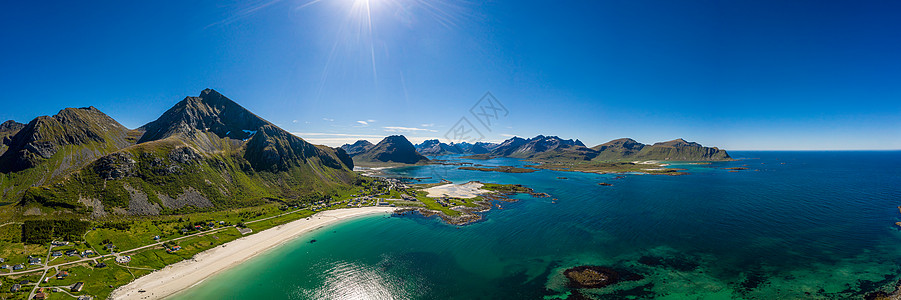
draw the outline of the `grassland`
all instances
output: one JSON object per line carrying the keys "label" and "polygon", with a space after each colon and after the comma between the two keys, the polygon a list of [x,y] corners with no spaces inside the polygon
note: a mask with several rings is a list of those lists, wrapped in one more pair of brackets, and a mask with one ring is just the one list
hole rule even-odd
{"label": "grassland", "polygon": [[[8,290],[13,284],[27,279],[33,282],[39,281],[45,265],[49,267],[47,274],[49,282],[40,284],[51,299],[72,299],[71,295],[90,295],[98,299],[105,299],[114,289],[150,272],[192,257],[198,253],[242,237],[234,225],[240,224],[257,232],[313,215],[317,211],[341,208],[359,191],[385,191],[384,187],[371,178],[361,178],[357,186],[335,191],[330,201],[321,201],[300,207],[278,199],[260,199],[259,205],[223,210],[215,210],[142,217],[112,215],[102,220],[94,220],[91,227],[77,240],[73,240],[66,246],[37,245],[21,243],[22,223],[15,221],[0,225],[0,258],[4,258],[9,265],[24,263],[28,256],[41,257],[43,265],[33,266],[25,264],[33,272],[11,274],[11,270],[0,270],[0,279],[3,283],[0,293],[0,299],[25,299],[34,287],[34,283],[24,286],[19,292],[13,293]],[[89,248],[99,255],[83,259],[79,256],[66,256],[50,257],[50,253],[58,251],[75,250],[80,253]],[[83,292],[55,292],[51,288],[56,287],[66,291],[76,282],[85,282]],[[131,261],[126,265],[116,263],[111,253],[131,256]],[[0,208],[0,215],[11,214],[22,207],[7,205]],[[51,277],[60,271],[67,271],[70,275],[64,279]],[[31,220],[46,218],[46,216],[30,216],[17,219]],[[107,264],[105,268],[94,268],[98,261]],[[167,247],[180,246],[178,251],[168,252]],[[105,245],[114,245],[111,252]],[[398,191],[392,191],[393,196],[399,196]],[[66,209],[57,209],[62,213]]]}

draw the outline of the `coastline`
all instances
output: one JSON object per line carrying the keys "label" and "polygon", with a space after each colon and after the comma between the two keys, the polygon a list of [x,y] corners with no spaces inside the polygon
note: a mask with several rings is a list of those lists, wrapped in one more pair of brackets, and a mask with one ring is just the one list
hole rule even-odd
{"label": "coastline", "polygon": [[360,217],[369,215],[394,212],[397,208],[391,207],[363,207],[332,210],[321,212],[310,217],[297,220],[244,237],[197,254],[192,258],[173,264],[144,276],[114,290],[110,295],[109,299],[163,299],[193,286],[212,276],[237,265],[251,258],[313,230],[326,226]]}

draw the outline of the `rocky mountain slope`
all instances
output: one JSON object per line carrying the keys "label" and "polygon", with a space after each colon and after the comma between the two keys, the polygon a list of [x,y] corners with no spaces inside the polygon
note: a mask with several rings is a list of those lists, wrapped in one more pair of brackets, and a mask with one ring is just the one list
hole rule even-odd
{"label": "rocky mountain slope", "polygon": [[403,135],[394,135],[385,138],[377,144],[367,151],[353,156],[354,163],[394,163],[413,164],[430,161],[429,159],[417,152],[413,144],[408,141]]}
{"label": "rocky mountain slope", "polygon": [[354,156],[358,154],[363,153],[376,146],[370,142],[366,140],[359,140],[352,144],[345,144],[340,147],[342,149],[350,156]]}
{"label": "rocky mountain slope", "polygon": [[443,143],[436,139],[427,140],[422,143],[415,146],[416,150],[421,154],[426,155],[437,155],[460,154],[465,152],[459,145],[449,144]]}
{"label": "rocky mountain slope", "polygon": [[646,160],[692,161],[707,161],[730,160],[731,158],[726,151],[715,147],[706,147],[694,142],[688,142],[681,138],[674,140],[665,142],[661,142],[648,146],[642,147],[640,151],[630,156],[625,157],[629,159]]}
{"label": "rocky mountain slope", "polygon": [[[4,170],[2,187],[18,192],[4,193],[4,203],[20,200],[18,205],[46,209],[65,209],[98,217],[111,214],[146,215],[171,213],[184,209],[194,210],[236,207],[259,204],[269,198],[277,198],[283,201],[310,201],[327,197],[347,188],[359,178],[352,172],[353,162],[344,150],[311,144],[257,116],[214,90],[206,89],[197,97],[187,97],[154,121],[131,132],[94,108],[62,110],[57,116],[37,118],[15,134],[9,149],[0,160],[0,165]],[[35,180],[31,174],[49,169],[61,175],[48,180]],[[54,161],[78,162],[66,164],[71,170],[63,168]],[[89,153],[76,157],[83,160],[67,159],[74,154]]]}
{"label": "rocky mountain slope", "polygon": [[26,125],[20,123],[10,120],[0,124],[0,157],[5,152],[11,142],[13,136]]}
{"label": "rocky mountain slope", "polygon": [[524,139],[516,137],[509,139],[502,143],[496,148],[489,153],[494,156],[499,156],[529,159],[535,158],[540,159],[553,159],[573,156],[572,159],[586,159],[586,155],[590,155],[591,150],[587,148],[578,140],[565,140],[555,136],[546,136],[541,135],[528,139]]}

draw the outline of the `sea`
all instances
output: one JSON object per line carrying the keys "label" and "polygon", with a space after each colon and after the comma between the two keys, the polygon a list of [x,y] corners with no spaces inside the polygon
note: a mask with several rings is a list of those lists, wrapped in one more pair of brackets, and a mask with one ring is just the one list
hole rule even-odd
{"label": "sea", "polygon": [[[450,225],[435,217],[428,218],[418,215],[365,217],[318,229],[210,278],[172,297],[176,299],[675,299],[862,299],[868,292],[893,290],[901,277],[901,227],[894,223],[901,221],[901,151],[733,151],[735,161],[706,164],[673,163],[670,167],[687,169],[688,175],[596,174],[543,170],[532,173],[507,173],[461,170],[449,165],[416,166],[388,170],[386,176],[432,177],[421,182],[435,182],[443,178],[458,184],[473,181],[525,185],[552,197],[515,196],[518,202],[503,202],[485,214],[482,221],[462,226]],[[583,289],[572,287],[563,271],[584,265],[604,267],[637,277],[601,288]],[[455,155],[436,158],[489,165],[525,166],[531,163],[516,159],[467,160]],[[723,168],[748,168],[736,171]]]}

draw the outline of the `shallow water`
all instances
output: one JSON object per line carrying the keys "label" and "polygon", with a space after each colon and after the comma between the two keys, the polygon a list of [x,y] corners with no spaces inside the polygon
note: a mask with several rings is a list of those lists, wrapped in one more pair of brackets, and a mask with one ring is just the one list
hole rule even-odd
{"label": "shallow water", "polygon": [[[753,298],[856,298],[875,289],[889,287],[901,277],[901,230],[893,223],[901,221],[901,152],[732,152],[732,156],[743,160],[705,165],[675,165],[690,170],[687,176],[626,175],[622,180],[609,175],[548,171],[520,174],[457,170],[455,166],[424,166],[392,170],[395,175],[443,178],[459,183],[474,181],[523,184],[559,199],[518,196],[519,202],[500,204],[505,209],[488,211],[484,221],[461,227],[444,224],[438,219],[413,216],[363,218],[320,229],[206,281],[174,297],[178,299],[242,299],[249,298],[334,299],[504,299],[567,298],[575,292],[590,298],[675,298],[704,299]],[[644,275],[642,280],[617,284],[603,289],[570,290],[562,273],[567,268],[585,264],[606,266]],[[490,165],[526,165],[512,158],[472,162]],[[720,168],[745,166],[750,169],[733,173]],[[610,182],[613,186],[598,186],[598,182]]]}

